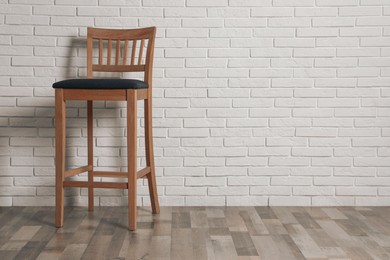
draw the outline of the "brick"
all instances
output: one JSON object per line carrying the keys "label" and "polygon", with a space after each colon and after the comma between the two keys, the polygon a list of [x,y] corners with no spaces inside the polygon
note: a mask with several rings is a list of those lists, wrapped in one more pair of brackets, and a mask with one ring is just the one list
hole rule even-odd
{"label": "brick", "polygon": [[310,138],[309,142],[310,146],[329,147],[335,146],[337,147],[341,147],[350,146],[351,142],[349,138]]}
{"label": "brick", "polygon": [[315,166],[326,166],[337,167],[341,167],[352,166],[352,159],[350,158],[312,158],[312,165]]}
{"label": "brick", "polygon": [[0,13],[5,14],[20,14],[31,15],[32,6],[26,5],[21,5],[11,4],[13,5],[5,4],[1,4],[0,7]]}
{"label": "brick", "polygon": [[319,6],[357,6],[358,4],[358,0],[345,0],[341,2],[336,0],[317,0],[316,3]]}
{"label": "brick", "polygon": [[274,157],[269,159],[269,166],[307,166],[310,164],[310,160],[309,158],[299,157],[286,157],[288,158],[280,157]]}
{"label": "brick", "polygon": [[229,196],[227,197],[226,206],[241,206],[248,205],[246,206],[253,205],[264,206],[268,206],[268,197],[264,196]]}
{"label": "brick", "polygon": [[271,83],[272,87],[283,88],[287,87],[288,88],[292,87],[290,88],[309,87],[313,87],[314,85],[314,81],[311,79],[304,79],[298,78],[300,79],[294,78],[273,78]]}
{"label": "brick", "polygon": [[183,172],[186,172],[186,177],[191,176],[204,176],[205,170],[204,168],[199,167],[195,168],[191,167],[168,167],[164,169],[164,175],[167,176],[181,176]]}
{"label": "brick", "polygon": [[213,196],[224,195],[228,196],[233,195],[241,195],[239,196],[245,195],[249,195],[249,187],[209,187],[208,190],[208,195]]}
{"label": "brick", "polygon": [[247,8],[239,8],[231,7],[227,8],[221,7],[223,8],[207,8],[207,16],[210,17],[219,17],[217,18],[224,17],[249,17],[250,15],[250,10]]}
{"label": "brick", "polygon": [[293,196],[295,197],[289,196],[270,196],[269,199],[269,206],[289,206],[293,205],[298,206],[307,206],[311,205],[311,201],[310,197],[304,196]]}
{"label": "brick", "polygon": [[332,57],[336,56],[336,51],[335,49],[325,48],[314,48],[316,49],[310,48],[312,49],[304,48],[296,48],[298,49],[294,49],[294,57]]}
{"label": "brick", "polygon": [[225,160],[224,158],[214,157],[210,158],[204,157],[206,158],[202,158],[186,157],[188,158],[184,158],[184,166],[190,166],[194,167],[203,166],[222,166],[225,164]]}
{"label": "brick", "polygon": [[292,193],[292,189],[291,187],[281,186],[268,186],[270,187],[264,186],[253,186],[255,187],[250,187],[250,194],[256,195],[260,195],[273,196],[271,195],[278,196],[290,196]]}
{"label": "brick", "polygon": [[181,187],[171,186],[167,186],[165,189],[166,195],[181,195],[179,196],[188,195],[198,195],[196,196],[202,195],[206,195],[207,189],[206,187]]}
{"label": "brick", "polygon": [[326,196],[331,196],[335,194],[335,188],[333,187],[328,187],[324,186],[322,187],[293,187],[293,191],[292,193],[295,197],[295,195],[300,196],[319,196],[317,195]]}
{"label": "brick", "polygon": [[237,49],[239,48],[231,49],[227,49],[219,48],[217,49],[210,49],[208,52],[208,56],[211,58],[234,58],[249,57],[249,50],[245,49]]}
{"label": "brick", "polygon": [[269,57],[291,57],[292,55],[292,50],[288,49],[278,49],[264,48],[261,48],[257,49],[251,49],[251,57],[258,57],[262,58]]}
{"label": "brick", "polygon": [[[179,17],[177,18],[186,17],[206,17],[206,9],[202,8],[195,8],[197,7],[192,8],[172,7],[170,8],[166,8],[164,9],[164,13],[165,17]],[[145,16],[143,13],[142,16]],[[128,9],[129,11],[132,9]],[[162,9],[158,9],[156,10],[160,10]]]}
{"label": "brick", "polygon": [[183,147],[189,146],[194,147],[218,147],[222,146],[223,142],[222,138],[202,138],[204,139],[196,138],[186,138],[181,141]]}
{"label": "brick", "polygon": [[177,157],[175,156],[182,157],[188,157],[186,156],[195,157],[201,157],[205,156],[205,149],[203,148],[164,148],[164,156],[173,157]]}
{"label": "brick", "polygon": [[223,27],[224,22],[222,19],[210,18],[201,19],[197,18],[185,18],[187,19],[182,19],[182,27],[187,28],[185,27],[192,28],[197,28],[201,27],[210,28],[216,28]]}
{"label": "brick", "polygon": [[323,37],[325,38],[317,38],[316,41],[316,46],[321,47],[357,47],[359,44],[359,39],[355,37],[351,37],[345,38],[346,37],[338,38],[329,38]]}
{"label": "brick", "polygon": [[199,128],[203,127],[207,128],[224,127],[225,125],[225,120],[223,119],[197,119],[185,118],[184,121],[184,127],[195,128]]}
{"label": "brick", "polygon": [[[368,37],[375,36],[381,36],[381,32],[382,33],[380,28],[372,27],[370,28],[340,28],[340,35],[343,36],[351,37],[358,36],[365,37],[370,36]],[[365,42],[361,44],[370,44],[370,42],[369,40],[365,40]]]}
{"label": "brick", "polygon": [[[229,80],[229,87],[253,87],[257,87],[251,90],[252,94],[252,96],[254,96],[253,94],[255,90],[259,90],[259,88],[268,88],[270,84],[268,79],[245,79],[241,78],[237,79],[231,78]],[[271,91],[272,93],[272,90],[268,90]]]}
{"label": "brick", "polygon": [[224,37],[233,38],[237,38],[235,37],[244,38],[251,37],[252,33],[251,34],[251,29],[245,28],[236,29],[228,28],[222,28],[224,29],[216,28],[211,28],[210,31],[210,36],[214,38],[220,38],[218,37],[226,38]]}
{"label": "brick", "polygon": [[188,186],[203,186],[201,187],[210,186],[222,186],[226,184],[226,178],[222,177],[187,177],[189,178],[185,178],[185,185]]}
{"label": "brick", "polygon": [[209,167],[211,168],[207,168],[207,176],[237,176],[246,175],[247,171],[247,169],[242,167]]}
{"label": "brick", "polygon": [[311,19],[307,18],[276,18],[272,17],[268,19],[268,25],[271,27],[282,27],[286,28],[291,27],[309,27],[311,23]]}
{"label": "brick", "polygon": [[264,119],[265,120],[257,119],[240,119],[230,118],[232,119],[227,119],[226,127],[259,127],[263,126],[264,127],[268,125],[268,121]]}
{"label": "brick", "polygon": [[316,27],[343,27],[354,26],[355,22],[355,20],[354,18],[340,17],[335,18],[335,17],[330,18],[326,17],[323,17],[319,18],[313,18],[313,26]]}
{"label": "brick", "polygon": [[[32,35],[33,33],[33,27],[29,25],[16,25],[18,26],[12,25],[1,25],[0,29],[1,27],[0,35]],[[16,29],[17,27],[17,31]]]}
{"label": "brick", "polygon": [[16,15],[7,15],[5,21],[6,24],[15,25],[48,25],[50,20],[50,18],[45,16],[35,16]]}
{"label": "brick", "polygon": [[290,153],[290,149],[288,148],[270,147],[261,147],[257,148],[253,147],[254,148],[249,148],[249,155],[252,156],[288,156]]}
{"label": "brick", "polygon": [[245,97],[249,97],[249,89],[245,90],[236,88],[231,88],[227,89],[223,88],[220,88],[216,89],[209,89],[208,92],[208,97],[214,97],[223,98],[232,97],[236,98]]}
{"label": "brick", "polygon": [[170,6],[183,6],[185,5],[185,1],[183,0],[172,0],[168,1],[162,0],[144,0],[143,3],[144,6],[153,6],[151,7],[159,6],[163,7]]}
{"label": "brick", "polygon": [[295,185],[304,186],[311,186],[313,183],[313,178],[311,177],[292,177],[279,176],[275,177],[272,177],[271,180],[271,184],[272,186],[276,185],[285,186]]}
{"label": "brick", "polygon": [[360,156],[363,157],[367,157],[376,156],[377,154],[376,150],[373,148],[335,148],[334,151],[334,156],[356,157]]}
{"label": "brick", "polygon": [[286,39],[280,38],[282,39],[275,39],[274,42],[275,46],[278,47],[314,47],[315,43],[315,40],[313,39],[297,39],[299,38],[291,39]]}
{"label": "brick", "polygon": [[228,0],[216,0],[212,1],[202,0],[187,0],[187,6],[201,6],[220,7],[227,6],[228,4]]}
{"label": "brick", "polygon": [[266,37],[264,38],[273,37],[283,38],[286,37],[294,37],[295,35],[295,30],[291,28],[255,28],[254,31],[254,36],[257,37]]}
{"label": "brick", "polygon": [[[146,8],[130,7],[122,7],[121,9],[120,7],[120,12],[121,16],[128,17],[162,17],[163,15],[163,8],[157,8],[150,7]],[[167,10],[171,10],[171,8],[167,8],[165,13],[168,18],[167,12],[168,14]],[[113,1],[109,1],[110,4]]]}
{"label": "brick", "polygon": [[216,129],[211,129],[211,134],[209,135],[213,136],[234,137],[247,137],[251,136],[251,130],[246,128],[232,128],[228,129],[214,128]]}
{"label": "brick", "polygon": [[12,60],[12,66],[54,66],[54,60],[55,59],[46,57],[47,58],[39,57],[13,57]]}
{"label": "brick", "polygon": [[244,176],[246,177],[228,177],[228,185],[231,186],[252,186],[254,185],[259,186],[263,185],[265,186],[269,185],[270,179],[267,177],[250,177]]}
{"label": "brick", "polygon": [[[51,37],[46,37],[26,36],[13,36],[12,42],[15,46],[24,45],[22,46],[27,46],[31,45],[32,46],[55,46],[56,42],[56,39]],[[54,65],[49,63],[47,66],[52,66]],[[32,59],[34,58],[32,57],[27,57]]]}
{"label": "brick", "polygon": [[272,105],[272,103],[270,99],[254,98],[252,98],[248,99],[244,98],[233,99],[233,107],[271,107]]}
{"label": "brick", "polygon": [[168,136],[171,137],[175,138],[176,137],[207,137],[209,136],[209,132],[208,129],[182,129],[171,128],[168,132]]}
{"label": "brick", "polygon": [[93,18],[89,17],[52,17],[51,19],[51,23],[52,25],[61,26],[92,26],[94,23]]}
{"label": "brick", "polygon": [[256,6],[271,6],[271,0],[264,0],[260,1],[254,0],[230,0],[229,2],[229,6],[247,6],[251,7]]}
{"label": "brick", "polygon": [[293,16],[294,12],[294,10],[293,8],[285,7],[263,7],[259,8],[251,8],[251,16],[254,17],[281,17],[285,16],[289,17]]}
{"label": "brick", "polygon": [[273,40],[269,38],[254,38],[250,39],[242,38],[235,38],[230,40],[231,44],[231,47],[236,48],[249,48],[268,47],[272,47],[273,45]]}
{"label": "brick", "polygon": [[265,27],[267,23],[266,19],[264,18],[256,18],[244,19],[246,18],[239,19],[227,18],[229,19],[225,19],[224,22],[225,27],[233,27],[246,28],[261,27]]}
{"label": "brick", "polygon": [[75,7],[57,6],[33,6],[33,14],[42,15],[47,15],[66,16],[75,16],[76,14],[76,9]]}
{"label": "brick", "polygon": [[295,16],[300,17],[298,16],[309,17],[322,17],[320,16],[329,17],[334,17],[338,15],[338,9],[333,7],[320,7],[316,6],[318,7],[296,7],[295,10]]}
{"label": "brick", "polygon": [[266,165],[267,161],[267,158],[258,157],[248,158],[250,157],[242,158],[238,158],[235,157],[231,158],[227,158],[226,161],[226,165],[229,166],[262,166]]}
{"label": "brick", "polygon": [[337,177],[333,178],[323,177],[314,177],[314,185],[319,186],[352,186],[354,182],[354,178],[348,177]]}
{"label": "brick", "polygon": [[227,39],[205,39],[189,38],[188,41],[188,47],[195,48],[225,48],[229,46],[229,40]]}
{"label": "brick", "polygon": [[1,176],[32,176],[33,174],[33,170],[31,166],[29,167],[19,167],[11,166],[13,167],[7,166],[3,167],[0,167],[1,172]]}
{"label": "brick", "polygon": [[376,56],[380,56],[380,52],[379,48],[350,48],[346,49],[342,48],[344,49],[337,49],[337,56],[344,57],[363,57]]}
{"label": "brick", "polygon": [[[330,176],[332,173],[332,169],[328,167],[312,167],[300,168],[296,167],[298,168],[293,168],[291,171],[291,175],[294,176]],[[303,148],[298,148],[301,149],[305,149]]]}

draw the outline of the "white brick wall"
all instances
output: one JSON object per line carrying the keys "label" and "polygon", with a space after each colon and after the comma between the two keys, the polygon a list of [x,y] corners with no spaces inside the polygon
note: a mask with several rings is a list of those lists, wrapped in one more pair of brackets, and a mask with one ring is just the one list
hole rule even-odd
{"label": "white brick wall", "polygon": [[[155,56],[154,85],[154,118],[155,150],[160,200],[163,205],[390,205],[390,68],[390,3],[386,1],[357,0],[95,0],[0,0],[0,206],[41,205],[54,205],[54,108],[52,83],[65,78],[85,76],[85,39],[87,26],[122,28],[156,25],[158,29]],[[95,102],[95,165],[102,170],[126,170],[124,103]],[[68,102],[68,167],[74,167],[86,164],[86,105],[80,102]],[[124,205],[127,191],[97,190],[96,205]],[[86,205],[86,190],[70,189],[66,191],[66,204]],[[146,182],[139,181],[139,205],[150,205]],[[140,119],[139,164],[144,165],[143,120]]]}

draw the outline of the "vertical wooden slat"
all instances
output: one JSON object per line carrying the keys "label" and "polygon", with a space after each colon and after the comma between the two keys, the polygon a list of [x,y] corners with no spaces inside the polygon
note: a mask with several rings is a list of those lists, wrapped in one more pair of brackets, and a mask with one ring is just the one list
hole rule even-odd
{"label": "vertical wooden slat", "polygon": [[133,40],[132,52],[131,57],[131,65],[135,65],[134,64],[136,49],[136,40]]}
{"label": "vertical wooden slat", "polygon": [[66,134],[66,107],[63,93],[63,89],[55,89],[55,108],[56,144],[56,150],[55,148],[56,156],[56,212],[55,223],[56,227],[63,227],[64,211],[64,190],[63,186],[65,166],[65,156]]}
{"label": "vertical wooden slat", "polygon": [[112,41],[110,38],[108,41],[107,53],[108,51],[107,58],[107,65],[111,65],[111,53],[112,45]]}
{"label": "vertical wooden slat", "polygon": [[124,46],[123,59],[123,65],[126,65],[126,62],[128,50],[128,40],[125,40]]}
{"label": "vertical wooden slat", "polygon": [[129,89],[127,92],[127,139],[128,161],[128,187],[129,227],[130,230],[136,230],[136,218],[137,214],[136,210],[137,192],[137,90]]}
{"label": "vertical wooden slat", "polygon": [[140,47],[138,61],[138,65],[141,65],[143,53],[144,45],[144,39],[141,40],[141,45]]}
{"label": "vertical wooden slat", "polygon": [[99,65],[102,65],[103,61],[103,44],[102,39],[99,39]]}
{"label": "vertical wooden slat", "polygon": [[116,41],[116,54],[115,61],[115,65],[119,65],[120,51],[120,41],[118,38]]}
{"label": "vertical wooden slat", "polygon": [[92,78],[92,66],[93,44],[93,40],[91,36],[89,35],[88,34],[87,41],[87,78]]}
{"label": "vertical wooden slat", "polygon": [[93,128],[93,101],[91,101],[93,100],[87,101],[87,127],[88,159],[88,166],[91,166],[90,171],[88,171],[88,181],[89,185],[88,190],[88,209],[89,211],[93,211],[94,205],[94,200],[93,179]]}

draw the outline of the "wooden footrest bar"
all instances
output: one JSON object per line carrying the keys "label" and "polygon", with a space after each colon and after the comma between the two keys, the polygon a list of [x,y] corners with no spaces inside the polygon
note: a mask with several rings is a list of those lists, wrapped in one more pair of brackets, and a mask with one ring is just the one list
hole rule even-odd
{"label": "wooden footrest bar", "polygon": [[88,181],[64,181],[63,183],[63,187],[85,187],[104,188],[112,188],[127,189],[128,187],[128,183],[116,182],[93,182],[91,186]]}
{"label": "wooden footrest bar", "polygon": [[[82,187],[105,188],[115,188],[128,189],[128,183],[118,182],[93,182],[91,186],[90,183],[86,181],[63,181],[63,187]],[[119,172],[99,171],[94,171],[93,173],[94,177],[108,177],[127,178],[129,173],[125,172]],[[91,170],[92,166],[86,166],[74,169],[65,172],[67,178],[68,177],[73,176],[78,174],[84,172]],[[151,171],[150,166],[142,169],[137,172],[137,178],[145,178]]]}
{"label": "wooden footrest bar", "polygon": [[[94,177],[110,177],[123,178],[127,178],[128,176],[128,172],[121,172],[101,171],[94,171],[93,173]],[[84,166],[82,167],[76,168],[71,170],[65,171],[65,178],[77,175],[81,173],[87,172],[91,170],[92,170],[92,166]],[[146,175],[150,173],[150,167],[147,167],[142,169],[137,172],[137,178],[145,178]]]}
{"label": "wooden footrest bar", "polygon": [[128,173],[126,172],[119,172],[103,171],[94,171],[93,173],[94,177],[111,177],[122,178],[126,178],[128,177]]}
{"label": "wooden footrest bar", "polygon": [[[93,173],[94,177],[110,177],[123,178],[127,178],[128,176],[128,172],[120,172],[102,171],[94,171]],[[145,178],[145,176],[151,172],[150,169],[150,167],[147,167],[142,169],[137,172],[137,178]]]}

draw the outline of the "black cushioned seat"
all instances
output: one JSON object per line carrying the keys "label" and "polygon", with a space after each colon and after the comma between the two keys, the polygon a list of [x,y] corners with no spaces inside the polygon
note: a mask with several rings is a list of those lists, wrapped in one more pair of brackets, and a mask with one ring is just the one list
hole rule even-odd
{"label": "black cushioned seat", "polygon": [[93,79],[70,79],[57,82],[53,84],[53,88],[76,89],[143,89],[148,88],[148,84],[143,81],[132,79],[110,78],[97,78]]}

